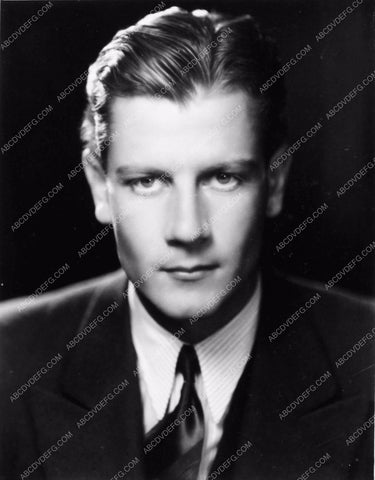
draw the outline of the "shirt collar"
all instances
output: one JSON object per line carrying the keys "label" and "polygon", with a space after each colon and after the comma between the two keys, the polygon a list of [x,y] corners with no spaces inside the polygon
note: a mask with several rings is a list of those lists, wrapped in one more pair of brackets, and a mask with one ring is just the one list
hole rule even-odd
{"label": "shirt collar", "polygon": [[[248,359],[253,345],[256,331],[261,292],[260,279],[258,279],[256,288],[252,296],[242,310],[225,326],[203,341],[195,345],[200,365],[205,393],[213,418],[217,423],[222,419]],[[178,325],[175,336],[159,325],[149,314],[142,304],[137,295],[133,284],[129,282],[128,296],[129,300],[132,336],[138,359],[138,368],[147,387],[157,417],[160,421],[165,413],[172,390],[175,376],[175,370],[178,356],[183,344],[178,338]]]}

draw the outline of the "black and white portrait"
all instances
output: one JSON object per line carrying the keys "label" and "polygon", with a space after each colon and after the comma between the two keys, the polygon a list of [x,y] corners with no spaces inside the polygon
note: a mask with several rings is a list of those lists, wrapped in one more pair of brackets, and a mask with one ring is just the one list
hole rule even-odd
{"label": "black and white portrait", "polygon": [[51,0],[22,2],[5,0],[1,4],[1,191],[0,362],[1,414],[0,480],[252,480],[369,480],[374,478],[374,341],[375,337],[374,134],[374,6],[370,0],[336,1],[283,0],[209,1]]}

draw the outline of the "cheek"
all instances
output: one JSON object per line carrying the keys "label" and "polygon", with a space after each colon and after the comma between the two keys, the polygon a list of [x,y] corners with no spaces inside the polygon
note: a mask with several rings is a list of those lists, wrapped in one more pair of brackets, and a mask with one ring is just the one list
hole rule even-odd
{"label": "cheek", "polygon": [[226,249],[230,250],[233,254],[237,254],[248,245],[259,241],[261,236],[265,214],[266,201],[263,189],[256,190],[258,191],[244,193],[238,201],[222,215],[217,217],[217,221],[213,225],[213,232],[216,242]]}
{"label": "cheek", "polygon": [[[118,254],[121,264],[126,271],[130,279],[135,280],[159,259],[164,250],[160,245],[160,220],[151,209],[144,208],[132,210],[130,206],[123,219],[114,226],[114,232],[116,240]],[[127,213],[131,211],[131,214]]]}
{"label": "cheek", "polygon": [[[147,239],[149,245],[152,238],[157,238],[158,232],[161,226],[160,222],[161,218],[154,206],[151,202],[123,194],[120,189],[114,189],[110,197],[111,210],[115,224],[116,237],[128,248],[136,248],[138,242],[140,245]],[[121,219],[117,224],[116,219]]]}
{"label": "cheek", "polygon": [[[132,224],[129,224],[125,221],[115,226],[114,231],[118,256],[122,267],[126,272],[128,278],[134,282],[140,278],[143,273],[147,270],[152,261],[152,253],[150,250],[150,243],[149,238],[143,233],[142,237],[142,229],[136,230]],[[139,230],[140,234],[137,233]]]}

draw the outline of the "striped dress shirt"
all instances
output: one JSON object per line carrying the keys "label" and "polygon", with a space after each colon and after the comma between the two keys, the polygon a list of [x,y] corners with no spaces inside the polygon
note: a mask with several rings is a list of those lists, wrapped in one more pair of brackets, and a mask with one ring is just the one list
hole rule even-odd
{"label": "striped dress shirt", "polygon": [[[195,345],[201,369],[201,373],[196,380],[196,389],[204,412],[205,434],[202,456],[198,479],[205,480],[213,463],[223,431],[223,426],[232,396],[248,360],[251,360],[251,351],[253,346],[257,325],[261,292],[260,279],[258,279],[256,288],[252,296],[240,312],[227,324],[208,338]],[[139,299],[133,284],[129,281],[129,301],[132,339],[136,350],[141,394],[143,405],[143,421],[145,434],[152,429],[165,415],[169,400],[169,413],[178,404],[183,381],[182,374],[175,375],[176,362],[183,342],[158,324],[148,313]]]}

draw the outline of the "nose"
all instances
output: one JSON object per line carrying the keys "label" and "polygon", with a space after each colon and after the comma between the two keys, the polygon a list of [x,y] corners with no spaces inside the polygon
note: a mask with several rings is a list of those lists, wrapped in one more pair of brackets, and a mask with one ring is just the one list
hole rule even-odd
{"label": "nose", "polygon": [[184,185],[184,187],[177,191],[171,200],[170,210],[168,214],[166,234],[166,240],[171,245],[182,245],[189,246],[200,244],[208,240],[211,234],[209,221],[206,220],[204,200],[193,186]]}

